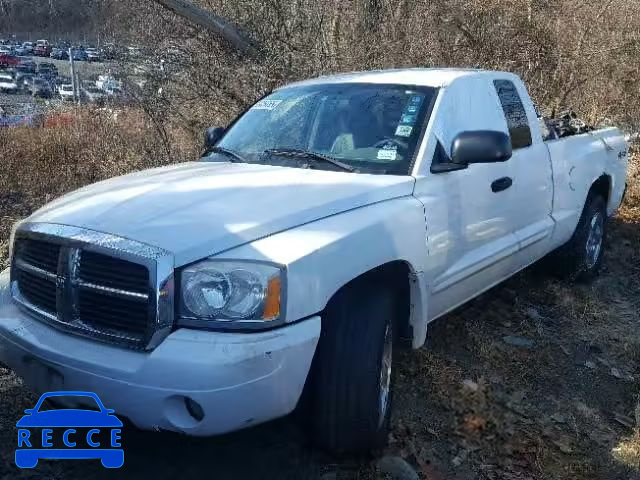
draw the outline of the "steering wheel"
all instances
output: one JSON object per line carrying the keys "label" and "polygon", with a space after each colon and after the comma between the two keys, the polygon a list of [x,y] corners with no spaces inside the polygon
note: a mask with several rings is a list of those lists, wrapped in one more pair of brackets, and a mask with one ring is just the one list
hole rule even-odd
{"label": "steering wheel", "polygon": [[394,144],[398,147],[402,149],[406,149],[407,145],[404,144],[400,141],[394,138],[390,137],[384,137],[383,140],[379,141],[372,146],[375,148],[382,148],[386,145],[390,143]]}

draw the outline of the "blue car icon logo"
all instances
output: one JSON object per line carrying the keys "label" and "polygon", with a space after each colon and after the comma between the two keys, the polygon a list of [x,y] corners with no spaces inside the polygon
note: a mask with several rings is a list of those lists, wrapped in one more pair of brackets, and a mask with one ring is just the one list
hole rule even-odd
{"label": "blue car icon logo", "polygon": [[[18,447],[15,453],[15,464],[21,468],[34,468],[40,459],[100,459],[105,468],[120,468],[124,462],[124,452],[121,446],[121,434],[122,422],[113,414],[114,410],[106,409],[97,395],[90,392],[67,391],[46,393],[42,395],[34,408],[25,410],[26,415],[17,422],[18,434]],[[74,404],[83,405],[96,403],[99,410],[68,408],[40,411],[43,402],[53,397],[76,397]]]}

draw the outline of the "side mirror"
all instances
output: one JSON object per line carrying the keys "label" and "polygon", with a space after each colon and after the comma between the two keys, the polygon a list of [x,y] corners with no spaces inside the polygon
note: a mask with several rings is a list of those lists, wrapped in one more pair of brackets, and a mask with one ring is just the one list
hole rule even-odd
{"label": "side mirror", "polygon": [[204,144],[205,150],[208,150],[214,147],[221,138],[222,138],[226,131],[226,129],[222,127],[213,127],[209,128],[205,131],[205,135]]}
{"label": "side mirror", "polygon": [[479,130],[462,132],[453,140],[451,151],[451,162],[458,165],[465,165],[477,163],[490,163],[507,161],[512,155],[512,147],[509,135],[498,131]]}

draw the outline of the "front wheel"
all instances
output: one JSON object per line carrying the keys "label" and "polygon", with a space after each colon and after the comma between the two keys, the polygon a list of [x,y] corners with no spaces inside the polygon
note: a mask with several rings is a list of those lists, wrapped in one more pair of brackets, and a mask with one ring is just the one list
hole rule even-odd
{"label": "front wheel", "polygon": [[349,454],[362,453],[384,447],[388,437],[393,390],[394,316],[395,310],[393,293],[370,282],[360,282],[343,288],[328,305],[323,320],[323,327],[314,365],[311,419],[314,437],[320,446],[336,454]]}
{"label": "front wheel", "polygon": [[602,264],[605,247],[607,222],[606,203],[601,195],[591,193],[587,200],[576,230],[569,242],[558,251],[557,266],[562,276],[571,280],[589,281],[597,276]]}

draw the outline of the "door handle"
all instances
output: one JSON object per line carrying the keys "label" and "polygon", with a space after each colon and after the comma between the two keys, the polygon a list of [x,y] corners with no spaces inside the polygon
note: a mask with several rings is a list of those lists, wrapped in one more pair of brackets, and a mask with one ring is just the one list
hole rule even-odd
{"label": "door handle", "polygon": [[511,187],[513,183],[513,182],[512,178],[508,177],[503,177],[501,178],[496,180],[491,184],[491,188],[494,193],[497,193],[505,190]]}

